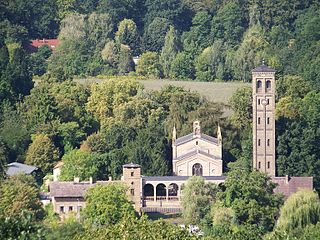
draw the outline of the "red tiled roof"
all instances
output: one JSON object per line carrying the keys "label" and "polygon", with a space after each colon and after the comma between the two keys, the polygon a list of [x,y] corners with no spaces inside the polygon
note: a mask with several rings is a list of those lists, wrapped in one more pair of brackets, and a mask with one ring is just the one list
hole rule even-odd
{"label": "red tiled roof", "polygon": [[53,50],[59,45],[59,40],[57,39],[44,39],[40,40],[39,39],[35,40],[31,40],[31,42],[28,47],[29,50],[33,52],[37,51],[37,47],[38,48],[41,46],[47,45],[48,46]]}
{"label": "red tiled roof", "polygon": [[284,197],[287,198],[292,194],[296,192],[300,189],[306,189],[313,190],[313,177],[290,177],[286,176],[284,177],[272,177],[272,182],[273,182],[279,185],[274,189],[275,194],[276,193],[282,193],[286,196]]}

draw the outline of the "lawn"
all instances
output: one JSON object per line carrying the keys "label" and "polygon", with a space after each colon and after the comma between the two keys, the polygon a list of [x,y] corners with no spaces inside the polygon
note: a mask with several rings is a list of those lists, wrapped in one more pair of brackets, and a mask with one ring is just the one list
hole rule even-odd
{"label": "lawn", "polygon": [[[198,92],[210,101],[228,103],[228,101],[234,92],[238,89],[246,86],[250,87],[252,85],[249,83],[239,82],[208,82],[186,81],[178,81],[155,79],[157,80],[137,80],[142,83],[147,90],[159,90],[163,87],[167,85],[172,85],[182,87],[189,90]],[[107,78],[96,78],[90,77],[92,78],[80,79],[75,79],[74,81],[84,84],[99,83],[107,80]],[[134,77],[138,79],[140,77]]]}
{"label": "lawn", "polygon": [[199,92],[202,96],[206,97],[210,101],[227,103],[230,98],[235,91],[239,88],[252,85],[250,83],[236,82],[207,82],[185,81],[181,81],[159,80],[139,80],[139,82],[143,84],[146,89],[154,90],[158,90],[167,85],[171,85],[183,87],[186,89]]}

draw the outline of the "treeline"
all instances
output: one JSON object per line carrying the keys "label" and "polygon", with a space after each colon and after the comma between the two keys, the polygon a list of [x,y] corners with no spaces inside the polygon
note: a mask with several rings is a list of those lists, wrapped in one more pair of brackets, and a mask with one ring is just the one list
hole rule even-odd
{"label": "treeline", "polygon": [[[33,74],[41,75],[47,72],[50,77],[59,81],[77,76],[84,76],[137,74],[161,78],[194,79],[201,81],[228,80],[250,80],[250,70],[266,59],[268,64],[277,69],[278,73],[283,75],[292,74],[301,76],[318,87],[319,72],[317,67],[319,60],[319,1],[306,0],[284,1],[236,0],[211,1],[165,0],[150,1],[146,0],[114,1],[100,0],[91,1],[61,0],[23,2],[19,0],[4,2],[1,18],[2,30],[2,48],[13,49],[12,43],[26,45],[29,39],[59,37],[60,45],[50,58],[47,52],[32,55]],[[133,62],[132,56],[141,56],[137,67]],[[26,15],[27,11],[35,14]],[[46,58],[49,62],[43,63]]]}

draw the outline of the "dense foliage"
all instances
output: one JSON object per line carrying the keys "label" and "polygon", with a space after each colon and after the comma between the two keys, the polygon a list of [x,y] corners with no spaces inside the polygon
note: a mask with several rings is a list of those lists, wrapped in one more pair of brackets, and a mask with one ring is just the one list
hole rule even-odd
{"label": "dense foliage", "polygon": [[[81,180],[94,179],[120,178],[123,164],[133,162],[140,164],[144,175],[165,175],[171,173],[171,131],[175,124],[179,136],[189,133],[192,121],[199,119],[204,133],[215,136],[218,124],[222,127],[224,170],[229,172],[229,179],[216,197],[216,188],[208,186],[201,180],[186,188],[185,216],[188,222],[199,223],[207,229],[207,234],[217,239],[261,239],[265,232],[272,231],[282,199],[272,193],[273,186],[265,175],[250,173],[252,154],[251,123],[251,89],[238,89],[228,104],[232,111],[232,116],[226,115],[224,105],[207,101],[197,93],[171,86],[155,91],[146,91],[141,84],[131,79],[131,76],[143,76],[147,78],[169,78],[202,81],[250,81],[252,68],[260,64],[262,59],[277,70],[277,98],[276,115],[277,137],[277,175],[313,176],[316,190],[320,190],[320,149],[318,145],[320,113],[320,26],[320,4],[314,0],[223,0],[219,1],[203,0],[47,0],[3,0],[0,5],[0,239],[44,239],[43,230],[48,239],[77,239],[100,238],[193,239],[186,232],[167,223],[126,216],[116,221],[109,227],[88,229],[74,222],[43,228],[39,222],[43,217],[38,198],[38,188],[31,180],[20,176],[9,178],[5,176],[6,164],[15,161],[24,162],[41,168],[43,175],[49,173],[58,160],[65,162],[61,179],[70,180],[77,175]],[[315,239],[319,234],[319,223],[315,220],[308,224],[296,224],[290,233],[279,227],[270,235],[270,239]],[[292,210],[289,200],[282,210],[292,220],[308,218],[308,207],[312,207],[316,197],[307,194],[293,201],[304,207],[300,215]],[[53,51],[47,46],[40,47],[36,52],[30,52],[30,40],[57,37],[60,45]],[[70,80],[100,75],[114,75],[101,84],[78,84]],[[140,56],[137,64],[133,63],[134,56]],[[105,224],[103,218],[97,225]]]}

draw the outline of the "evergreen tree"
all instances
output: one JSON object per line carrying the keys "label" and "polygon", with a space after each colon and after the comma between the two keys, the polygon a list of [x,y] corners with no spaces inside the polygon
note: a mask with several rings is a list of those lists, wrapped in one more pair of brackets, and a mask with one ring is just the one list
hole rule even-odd
{"label": "evergreen tree", "polygon": [[164,46],[163,46],[160,57],[160,61],[162,65],[164,77],[169,77],[171,70],[171,66],[174,59],[179,50],[179,39],[175,30],[173,26],[170,26],[170,28],[166,35],[165,40]]}

